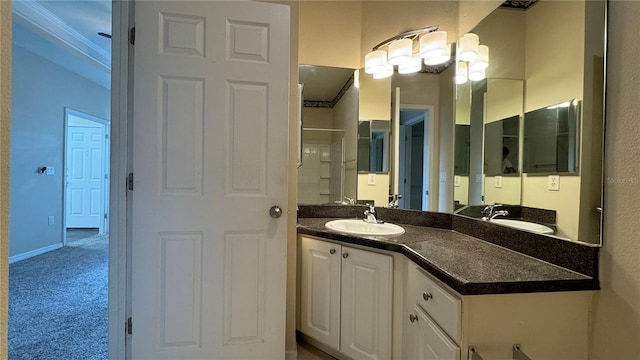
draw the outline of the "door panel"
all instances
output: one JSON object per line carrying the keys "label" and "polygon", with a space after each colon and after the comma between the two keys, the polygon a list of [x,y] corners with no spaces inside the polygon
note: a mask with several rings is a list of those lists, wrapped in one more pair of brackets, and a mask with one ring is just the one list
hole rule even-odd
{"label": "door panel", "polygon": [[286,217],[270,218],[269,207],[287,204],[289,29],[289,10],[287,6],[255,2],[162,2],[138,1],[136,5],[136,34],[134,80],[133,161],[135,183],[130,198],[132,202],[132,314],[134,329],[131,339],[133,358],[173,359],[178,358],[242,358],[269,359],[284,358],[286,271]]}
{"label": "door panel", "polygon": [[341,352],[354,359],[391,359],[391,351],[392,271],[392,258],[389,256],[347,247],[343,247],[341,302],[341,335],[340,344]]}
{"label": "door panel", "polygon": [[76,126],[67,126],[66,183],[67,181],[65,225],[69,228],[100,228],[103,222],[104,208],[104,176],[105,172],[103,155],[105,150],[105,133],[104,126],[98,124],[94,127]]}
{"label": "door panel", "polygon": [[341,246],[333,243],[302,237],[300,243],[301,260],[300,301],[300,331],[339,351],[340,341],[340,306]]}

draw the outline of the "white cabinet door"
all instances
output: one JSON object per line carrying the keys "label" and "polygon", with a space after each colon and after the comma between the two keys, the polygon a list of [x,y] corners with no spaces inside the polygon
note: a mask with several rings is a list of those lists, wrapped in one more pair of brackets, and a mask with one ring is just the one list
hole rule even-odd
{"label": "white cabinet door", "polygon": [[391,358],[392,304],[392,257],[384,255],[346,247],[342,247],[342,264],[341,329],[340,352],[354,359],[375,359],[382,360]]}
{"label": "white cabinet door", "polygon": [[301,252],[301,288],[300,311],[300,331],[313,338],[339,351],[340,331],[340,286],[341,246],[333,243],[302,237],[300,242]]}
{"label": "white cabinet door", "polygon": [[407,341],[406,348],[409,353],[407,357],[413,360],[460,360],[460,348],[448,338],[448,336],[422,310],[418,305],[414,305],[409,317],[411,324],[408,328],[408,333],[404,335]]}

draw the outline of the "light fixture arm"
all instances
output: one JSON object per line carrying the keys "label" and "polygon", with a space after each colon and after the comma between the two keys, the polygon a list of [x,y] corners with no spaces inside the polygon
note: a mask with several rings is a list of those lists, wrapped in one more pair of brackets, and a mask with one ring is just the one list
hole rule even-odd
{"label": "light fixture arm", "polygon": [[418,35],[424,33],[432,32],[438,30],[438,25],[433,25],[435,26],[431,26],[419,29],[413,30],[408,31],[395,36],[383,41],[372,48],[373,51],[375,51],[386,45],[391,42],[396,40]]}

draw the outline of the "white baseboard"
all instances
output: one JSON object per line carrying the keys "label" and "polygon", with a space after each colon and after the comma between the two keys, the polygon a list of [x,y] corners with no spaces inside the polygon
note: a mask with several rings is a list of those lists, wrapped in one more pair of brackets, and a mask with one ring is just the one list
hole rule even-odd
{"label": "white baseboard", "polygon": [[13,256],[9,257],[9,264],[23,260],[55,250],[59,249],[63,247],[62,243],[59,243],[44,247]]}

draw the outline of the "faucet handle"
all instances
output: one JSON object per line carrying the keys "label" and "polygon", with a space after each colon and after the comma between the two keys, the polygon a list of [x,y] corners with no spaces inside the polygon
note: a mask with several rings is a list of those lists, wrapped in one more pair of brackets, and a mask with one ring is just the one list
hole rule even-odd
{"label": "faucet handle", "polygon": [[369,213],[374,214],[375,214],[375,209],[374,205],[367,203],[366,205],[368,208]]}

